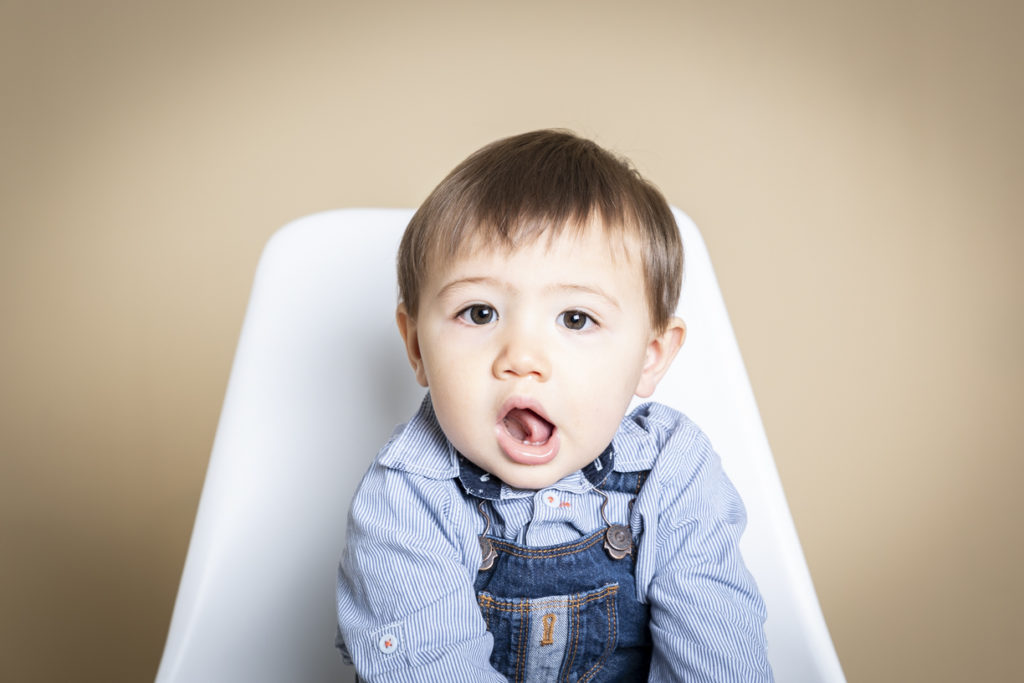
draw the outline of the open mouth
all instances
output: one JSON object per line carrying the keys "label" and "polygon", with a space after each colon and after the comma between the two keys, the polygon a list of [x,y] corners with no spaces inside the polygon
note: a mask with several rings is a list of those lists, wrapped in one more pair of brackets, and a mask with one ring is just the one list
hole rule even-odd
{"label": "open mouth", "polygon": [[512,408],[503,419],[503,423],[510,435],[527,445],[542,445],[549,440],[554,430],[554,426],[539,414],[529,408]]}
{"label": "open mouth", "polygon": [[496,427],[499,445],[509,458],[521,464],[543,464],[551,460],[558,452],[559,441],[556,427],[542,413],[540,406],[530,401],[512,399],[503,406]]}

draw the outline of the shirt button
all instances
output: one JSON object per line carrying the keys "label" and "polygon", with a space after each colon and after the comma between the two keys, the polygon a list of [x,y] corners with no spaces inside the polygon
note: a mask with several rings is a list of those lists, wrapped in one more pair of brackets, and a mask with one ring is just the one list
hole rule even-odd
{"label": "shirt button", "polygon": [[545,491],[542,495],[542,499],[547,506],[553,508],[558,508],[561,503],[560,495],[555,491]]}
{"label": "shirt button", "polygon": [[392,653],[398,647],[398,641],[395,635],[389,633],[384,635],[379,639],[378,644],[380,651],[386,654]]}

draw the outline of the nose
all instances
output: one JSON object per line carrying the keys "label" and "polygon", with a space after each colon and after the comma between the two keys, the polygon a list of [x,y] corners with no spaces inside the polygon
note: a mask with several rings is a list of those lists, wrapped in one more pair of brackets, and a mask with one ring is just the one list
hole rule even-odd
{"label": "nose", "polygon": [[504,336],[500,350],[494,362],[493,373],[496,378],[503,379],[531,377],[540,381],[546,381],[550,375],[551,370],[549,358],[538,335],[532,334],[527,330],[509,330]]}

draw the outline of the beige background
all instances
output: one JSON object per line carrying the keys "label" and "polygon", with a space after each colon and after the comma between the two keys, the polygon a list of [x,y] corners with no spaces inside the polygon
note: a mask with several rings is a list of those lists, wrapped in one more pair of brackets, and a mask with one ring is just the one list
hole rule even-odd
{"label": "beige background", "polygon": [[541,126],[568,126],[628,156],[702,227],[719,275],[826,618],[850,681],[1004,681],[1024,679],[1021,511],[1022,365],[1022,210],[1024,93],[1021,2],[888,1],[542,2],[257,3],[4,0],[0,4],[0,448],[0,679],[14,681],[145,681],[155,675],[251,279],[261,247],[278,225],[298,216],[333,207],[416,205],[448,169],[479,144]]}

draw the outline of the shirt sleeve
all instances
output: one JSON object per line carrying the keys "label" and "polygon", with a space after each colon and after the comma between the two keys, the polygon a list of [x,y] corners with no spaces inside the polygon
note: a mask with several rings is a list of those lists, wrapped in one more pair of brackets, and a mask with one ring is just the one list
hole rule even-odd
{"label": "shirt sleeve", "polygon": [[656,532],[656,570],[646,593],[651,606],[651,631],[654,644],[650,682],[677,681],[719,683],[760,683],[773,681],[764,635],[765,607],[754,580],[744,564],[737,544],[746,524],[745,508],[705,435],[690,422],[690,428],[674,433],[659,458],[660,477],[656,466],[649,482],[659,487],[656,529],[645,528],[645,533]]}
{"label": "shirt sleeve", "polygon": [[[436,480],[375,464],[364,478],[354,498],[349,519],[347,545],[340,564],[337,591],[339,643],[352,659],[361,678],[369,682],[398,683],[428,681],[506,681],[489,664],[493,642],[479,609],[473,587],[475,574],[466,567],[472,549],[457,531],[460,521],[451,481]],[[475,535],[462,533],[476,543]]]}

